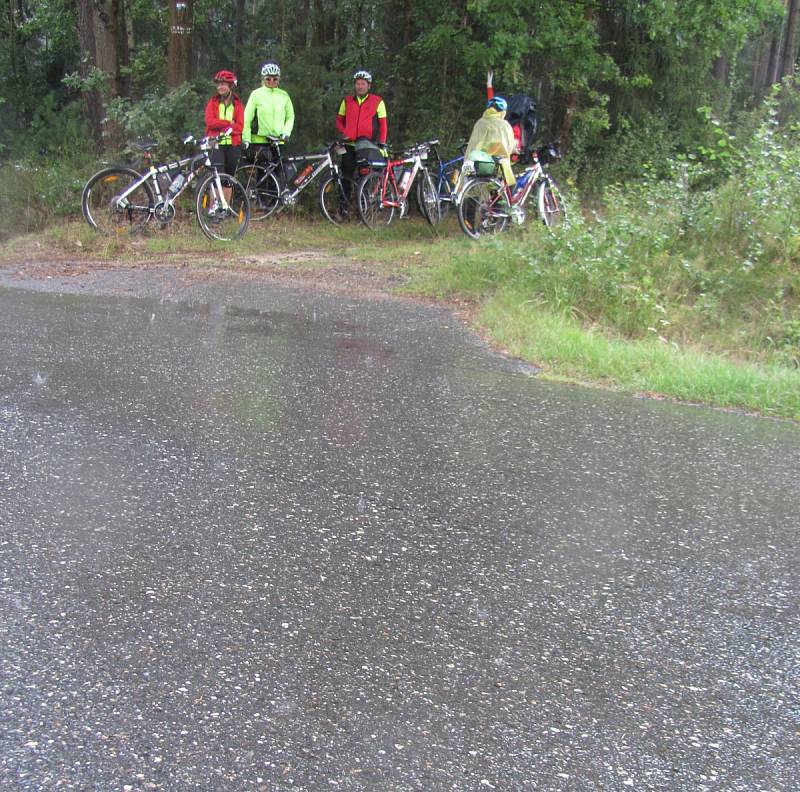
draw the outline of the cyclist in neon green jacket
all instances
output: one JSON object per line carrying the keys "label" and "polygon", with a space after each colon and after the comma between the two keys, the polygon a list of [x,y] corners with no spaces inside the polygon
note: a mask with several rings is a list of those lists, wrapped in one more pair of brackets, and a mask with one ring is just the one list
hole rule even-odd
{"label": "cyclist in neon green jacket", "polygon": [[250,144],[263,144],[267,142],[267,137],[279,137],[286,141],[292,133],[295,115],[292,102],[287,92],[278,87],[280,79],[280,67],[275,61],[268,61],[261,68],[263,85],[252,92],[249,97],[244,110],[244,128],[242,134],[243,147],[247,148]]}

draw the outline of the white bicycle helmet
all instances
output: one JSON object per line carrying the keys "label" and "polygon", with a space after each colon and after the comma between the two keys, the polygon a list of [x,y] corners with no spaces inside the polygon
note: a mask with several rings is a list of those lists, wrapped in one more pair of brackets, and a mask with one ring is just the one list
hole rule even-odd
{"label": "white bicycle helmet", "polygon": [[363,79],[372,84],[372,75],[367,71],[362,69],[355,72],[353,76],[353,80]]}
{"label": "white bicycle helmet", "polygon": [[279,65],[274,61],[266,61],[261,68],[261,77],[274,76],[280,76],[281,72]]}

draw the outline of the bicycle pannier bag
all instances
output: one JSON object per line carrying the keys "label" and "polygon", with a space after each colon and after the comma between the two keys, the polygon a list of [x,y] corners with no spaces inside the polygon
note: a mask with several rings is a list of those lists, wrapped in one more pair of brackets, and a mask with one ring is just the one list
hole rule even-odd
{"label": "bicycle pannier bag", "polygon": [[533,142],[538,129],[538,123],[535,100],[526,94],[515,94],[508,98],[508,107],[505,118],[514,130],[515,136],[520,145],[520,157],[525,162],[531,162],[533,151]]}
{"label": "bicycle pannier bag", "polygon": [[474,168],[474,172],[476,176],[490,177],[496,175],[498,168],[498,164],[494,158],[486,152],[480,150],[476,150],[468,153],[467,160],[473,163]]}
{"label": "bicycle pannier bag", "polygon": [[355,149],[358,162],[369,167],[384,167],[386,161],[379,146],[366,138],[360,138],[355,141]]}

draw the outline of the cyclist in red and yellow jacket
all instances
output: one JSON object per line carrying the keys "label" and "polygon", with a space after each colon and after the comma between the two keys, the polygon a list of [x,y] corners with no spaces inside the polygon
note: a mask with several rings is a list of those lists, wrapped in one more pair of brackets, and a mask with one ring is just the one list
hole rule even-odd
{"label": "cyclist in red and yellow jacket", "polygon": [[[244,125],[244,105],[234,91],[238,79],[234,72],[226,70],[221,70],[215,74],[216,92],[206,105],[205,114],[206,136],[218,136],[219,147],[214,153],[222,171],[230,175],[234,175],[239,159],[241,148],[242,132]],[[223,135],[228,129],[233,129],[230,135]]]}
{"label": "cyclist in red and yellow jacket", "polygon": [[[220,70],[215,74],[216,92],[206,105],[205,112],[206,136],[218,136],[218,147],[212,151],[211,157],[219,171],[233,176],[239,163],[241,151],[241,140],[244,123],[244,106],[233,90],[237,83],[237,77],[231,70]],[[222,187],[227,202],[231,200],[231,187]],[[229,129],[233,131],[224,135]]]}
{"label": "cyclist in red and yellow jacket", "polygon": [[354,144],[357,139],[366,138],[381,146],[386,145],[388,130],[387,115],[385,103],[379,95],[371,93],[372,76],[367,70],[357,70],[353,76],[354,82],[354,94],[346,96],[341,102],[336,119],[337,129],[346,142],[346,152],[342,157],[342,172],[344,176],[353,179],[356,168],[356,156]]}

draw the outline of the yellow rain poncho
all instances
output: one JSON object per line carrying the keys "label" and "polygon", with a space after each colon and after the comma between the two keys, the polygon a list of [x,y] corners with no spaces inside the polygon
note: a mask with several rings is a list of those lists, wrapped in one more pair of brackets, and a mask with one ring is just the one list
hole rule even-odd
{"label": "yellow rain poncho", "polygon": [[516,179],[512,170],[510,158],[515,149],[516,143],[511,125],[505,119],[505,112],[499,111],[492,107],[488,107],[474,127],[466,149],[468,161],[472,152],[478,150],[497,157],[501,157],[501,166],[506,182],[512,187],[516,184]]}

